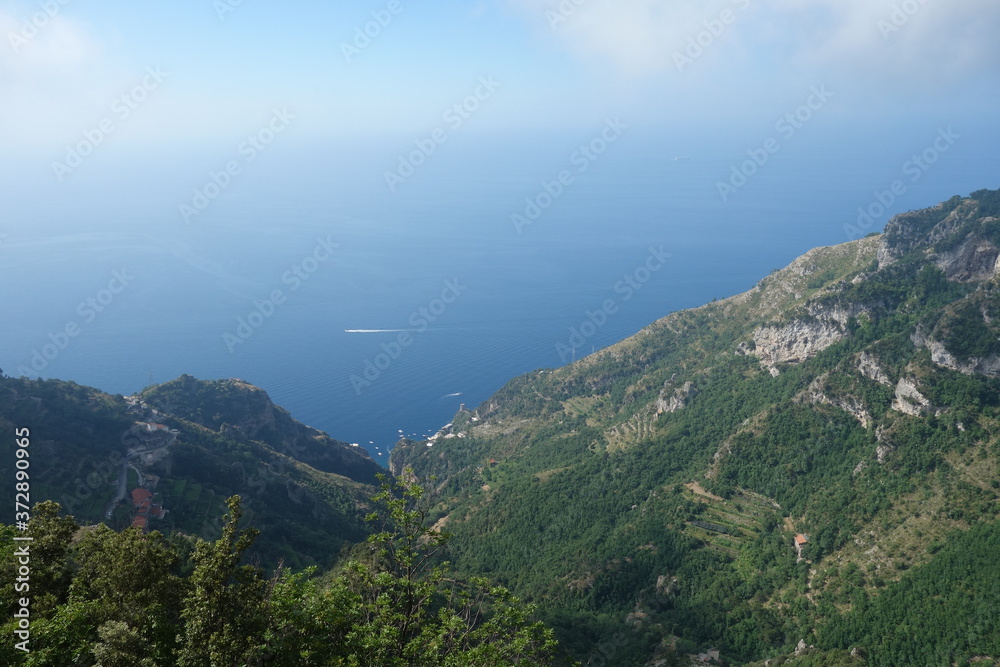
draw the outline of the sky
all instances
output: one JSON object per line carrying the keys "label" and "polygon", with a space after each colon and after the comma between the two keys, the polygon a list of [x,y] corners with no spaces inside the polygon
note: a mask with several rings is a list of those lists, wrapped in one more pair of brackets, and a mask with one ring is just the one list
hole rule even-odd
{"label": "sky", "polygon": [[[311,205],[332,214],[364,218],[379,205],[404,210],[488,197],[499,185],[553,179],[588,143],[602,148],[604,127],[622,128],[615,150],[633,173],[658,170],[675,157],[718,160],[723,165],[704,180],[703,191],[725,204],[739,201],[744,176],[755,183],[782,177],[785,188],[812,187],[857,171],[858,207],[892,184],[911,160],[951,137],[949,168],[934,171],[947,182],[897,203],[892,213],[997,184],[1000,96],[1000,4],[993,0],[472,0],[263,3],[259,0],[186,0],[138,5],[114,0],[0,0],[0,244],[4,237],[130,230],[154,231],[162,238],[190,236],[205,219],[201,206],[223,213],[219,201],[266,196],[274,207]],[[808,162],[808,173],[794,173],[792,158]],[[511,205],[507,199],[495,215],[505,217]],[[445,188],[420,189],[433,178]],[[806,247],[832,241],[829,237],[816,237]],[[765,165],[783,160],[783,173]]]}
{"label": "sky", "polygon": [[[828,86],[836,102],[830,115],[867,133],[914,114],[944,121],[995,118],[1000,67],[1000,6],[993,0],[718,0],[695,2],[660,0],[460,0],[332,3],[297,1],[270,4],[256,0],[207,0],[152,3],[5,0],[0,5],[0,141],[7,156],[29,156],[46,166],[66,147],[107,117],[116,123],[107,143],[124,144],[134,152],[208,149],[238,129],[260,127],[276,107],[294,113],[296,142],[348,141],[358,150],[367,141],[431,131],[448,108],[474,93],[480,77],[492,77],[500,88],[474,115],[470,133],[538,133],[590,126],[611,114],[666,132],[680,128],[697,137],[751,131],[801,104],[811,86]],[[114,102],[143,82],[149,68],[165,73],[125,119],[111,111]]]}
{"label": "sky", "polygon": [[[816,158],[816,173],[881,167],[864,190],[887,187],[903,163],[949,127],[983,158],[1000,138],[995,121],[1000,110],[1000,4],[992,0],[472,0],[265,3],[258,0],[186,0],[138,5],[114,0],[0,0],[0,211],[0,233],[162,227],[174,234],[184,202],[192,204],[211,176],[236,161],[235,171],[256,171],[258,180],[240,175],[221,198],[270,187],[273,198],[317,187],[345,201],[377,200],[409,205],[416,193],[398,180],[415,148],[430,146],[415,158],[461,174],[484,173],[500,163],[511,167],[503,177],[545,177],[611,119],[625,125],[632,164],[684,156],[721,158],[739,167],[775,138],[781,151]],[[935,192],[912,205],[997,184],[993,171],[964,190]],[[705,186],[728,202],[725,172]],[[245,143],[256,136],[269,141],[263,151]],[[364,214],[361,203],[346,213]]]}

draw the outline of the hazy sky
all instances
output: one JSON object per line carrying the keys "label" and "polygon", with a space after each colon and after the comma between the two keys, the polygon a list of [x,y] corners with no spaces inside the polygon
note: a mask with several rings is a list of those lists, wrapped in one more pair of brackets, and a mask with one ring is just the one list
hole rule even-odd
{"label": "hazy sky", "polygon": [[[457,0],[332,3],[295,0],[279,3],[256,0],[183,0],[167,3],[68,0],[16,1],[0,2],[0,141],[8,153],[29,152],[48,159],[107,116],[116,124],[111,140],[144,147],[193,145],[237,128],[261,126],[276,107],[294,112],[300,140],[414,133],[435,128],[445,110],[474,92],[479,77],[492,76],[502,86],[475,116],[476,131],[588,127],[609,113],[626,116],[633,122],[703,131],[715,122],[748,126],[801,104],[812,85],[826,85],[837,97],[834,113],[847,121],[878,122],[922,112],[995,118],[1000,67],[1000,4],[993,0],[722,0],[691,2],[664,0]],[[167,74],[126,119],[111,111],[113,103],[142,83],[148,67]]]}
{"label": "hazy sky", "polygon": [[[952,151],[948,169],[974,168],[978,175],[911,203],[925,205],[943,196],[999,185],[982,164],[999,138],[1000,4],[993,0],[710,0],[471,0],[265,3],[260,0],[184,0],[168,3],[66,0],[0,0],[0,206],[8,217],[1,234],[49,224],[149,226],[157,216],[176,225],[176,208],[230,162],[258,177],[241,177],[222,199],[271,188],[293,197],[335,189],[363,204],[397,196],[386,174],[419,142],[450,141],[420,176],[468,175],[481,168],[485,180],[551,177],[577,142],[590,140],[610,118],[629,127],[618,164],[640,169],[641,161],[690,155],[739,163],[771,137],[779,140],[787,167],[793,150],[835,175],[881,161],[880,171],[857,182],[863,201],[875,187],[887,187],[905,159],[928,146],[940,129],[955,126],[965,158]],[[248,170],[250,161],[269,148],[245,143],[253,136],[269,141],[281,134],[280,146]],[[715,176],[704,184],[709,195],[718,188]],[[506,175],[487,169],[506,164]]]}

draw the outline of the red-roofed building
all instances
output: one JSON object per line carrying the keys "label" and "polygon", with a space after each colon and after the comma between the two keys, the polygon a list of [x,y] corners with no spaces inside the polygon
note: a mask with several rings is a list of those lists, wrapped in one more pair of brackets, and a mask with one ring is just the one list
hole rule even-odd
{"label": "red-roofed building", "polygon": [[161,503],[153,503],[153,494],[147,489],[141,487],[132,491],[132,499],[136,514],[131,525],[135,527],[139,527],[145,532],[148,528],[148,522],[150,517],[162,519],[166,512],[163,508]]}
{"label": "red-roofed building", "polygon": [[133,505],[137,507],[140,506],[145,502],[151,501],[153,494],[148,490],[144,488],[137,488],[132,491],[132,497]]}
{"label": "red-roofed building", "polygon": [[809,543],[807,535],[803,534],[796,534],[793,541],[793,544],[797,554],[798,560],[801,561],[802,559],[802,551],[803,547]]}

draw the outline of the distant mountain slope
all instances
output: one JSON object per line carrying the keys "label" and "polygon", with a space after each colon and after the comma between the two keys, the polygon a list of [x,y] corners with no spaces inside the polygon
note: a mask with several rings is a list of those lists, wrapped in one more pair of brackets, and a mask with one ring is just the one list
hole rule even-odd
{"label": "distant mountain slope", "polygon": [[[363,518],[379,466],[362,450],[337,441],[292,419],[285,410],[273,405],[264,391],[237,380],[205,382],[187,376],[147,390],[140,396],[127,399],[69,382],[0,378],[0,437],[12,443],[15,427],[31,429],[31,502],[53,499],[84,524],[105,521],[118,528],[130,524],[136,514],[130,493],[141,484],[152,490],[155,502],[167,510],[163,518],[149,518],[148,529],[216,536],[227,496],[241,494],[247,519],[263,531],[254,553],[271,565],[283,558],[289,565],[329,564],[346,543],[362,540],[367,533]],[[14,457],[5,455],[0,474],[13,480]],[[126,497],[106,514],[112,499],[123,496]]]}
{"label": "distant mountain slope", "polygon": [[[664,317],[635,336],[563,368],[518,377],[477,408],[456,415],[452,430],[431,442],[402,441],[392,453],[391,468],[398,475],[408,466],[432,488],[438,518],[455,536],[451,555],[461,570],[488,573],[548,610],[564,641],[586,663],[597,648],[607,664],[630,665],[715,647],[732,662],[755,660],[793,650],[800,640],[844,653],[861,640],[873,664],[893,664],[887,648],[870,645],[879,628],[862,635],[823,629],[850,626],[851,614],[867,614],[869,600],[900,591],[910,573],[935,560],[955,534],[1000,515],[997,431],[1000,426],[1000,295],[997,278],[1000,249],[1000,191],[983,191],[893,218],[882,235],[810,251],[744,294]],[[980,633],[954,639],[944,630],[919,634],[891,654],[940,655],[946,643],[956,659],[993,652],[996,627],[977,622],[1000,610],[991,596],[962,609]],[[978,573],[955,574],[975,597]],[[795,534],[804,535],[801,559],[792,545]]]}
{"label": "distant mountain slope", "polygon": [[366,450],[333,439],[325,433],[294,420],[286,410],[274,404],[264,390],[237,379],[210,381],[200,381],[189,375],[183,375],[178,379],[149,388],[140,395],[150,406],[160,406],[171,415],[198,424],[236,440],[262,442],[270,447],[320,471],[337,474],[362,483],[377,484],[375,475],[384,471],[370,456]]}

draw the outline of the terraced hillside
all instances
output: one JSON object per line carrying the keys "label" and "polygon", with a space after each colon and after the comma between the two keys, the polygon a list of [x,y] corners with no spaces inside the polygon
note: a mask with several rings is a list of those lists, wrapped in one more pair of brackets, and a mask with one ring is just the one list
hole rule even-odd
{"label": "terraced hillside", "polygon": [[[945,654],[956,660],[998,655],[994,598],[980,596],[979,580],[989,579],[975,560],[957,579],[976,603],[963,612],[978,632],[959,638],[931,628],[886,646],[876,645],[871,611],[882,598],[904,599],[958,539],[970,554],[988,550],[991,538],[977,527],[994,525],[1000,510],[998,398],[1000,394],[1000,192],[983,190],[931,208],[894,217],[881,235],[810,251],[743,294],[667,316],[622,342],[562,368],[517,377],[482,405],[456,415],[452,431],[465,437],[399,444],[390,461],[396,475],[409,468],[432,488],[436,512],[455,536],[451,556],[462,571],[489,573],[547,611],[562,640],[584,664],[643,665],[717,647],[726,661],[743,662],[790,654],[800,645],[850,664],[934,664]],[[809,537],[799,557],[792,540],[799,532]],[[909,655],[935,656],[923,662],[898,662]],[[613,645],[613,657],[593,650]]]}

